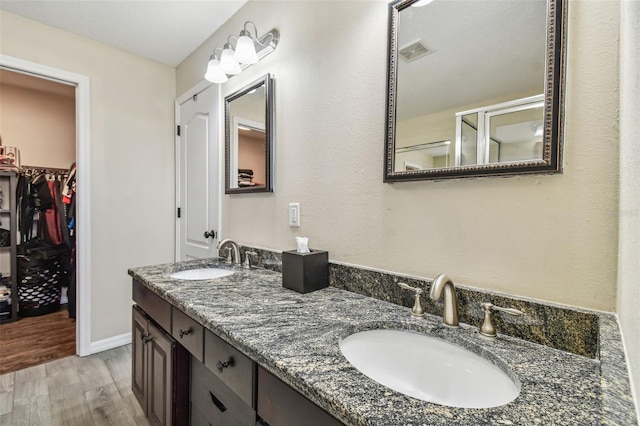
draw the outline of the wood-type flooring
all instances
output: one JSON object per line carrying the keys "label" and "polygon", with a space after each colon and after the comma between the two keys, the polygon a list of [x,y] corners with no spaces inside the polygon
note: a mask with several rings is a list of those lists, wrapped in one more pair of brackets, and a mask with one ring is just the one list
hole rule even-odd
{"label": "wood-type flooring", "polygon": [[131,344],[114,349],[85,357],[71,356],[6,374],[0,376],[0,426],[76,426],[112,425],[125,426],[132,425],[145,426],[149,425],[141,408],[131,390]]}
{"label": "wood-type flooring", "polygon": [[21,318],[17,321],[0,325],[0,375],[40,364],[67,356],[76,354],[76,323],[68,318],[68,313],[65,308],[57,312],[42,316]]}

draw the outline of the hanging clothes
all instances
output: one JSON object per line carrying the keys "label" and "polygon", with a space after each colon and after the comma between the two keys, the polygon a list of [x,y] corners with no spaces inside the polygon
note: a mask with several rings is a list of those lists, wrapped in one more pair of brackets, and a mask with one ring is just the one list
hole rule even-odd
{"label": "hanging clothes", "polygon": [[50,200],[48,207],[40,215],[44,217],[39,222],[38,236],[43,240],[53,245],[61,245],[65,243],[61,227],[60,212],[56,201],[58,198],[58,192],[55,181],[45,181],[49,192]]}
{"label": "hanging clothes", "polygon": [[[76,289],[75,264],[75,238],[73,234],[75,222],[75,162],[68,170],[23,166],[17,189],[17,193],[20,236],[21,245],[17,248],[26,252],[36,250],[56,250],[56,264],[59,268],[54,272],[50,267],[45,271],[40,271],[48,277],[49,283],[55,282],[56,288],[67,287],[69,318],[75,319]],[[34,236],[34,227],[36,232]]]}
{"label": "hanging clothes", "polygon": [[76,319],[76,259],[75,230],[76,178],[76,163],[74,162],[71,166],[63,183],[62,196],[62,200],[69,237],[69,247],[71,247],[69,284],[68,293],[68,308],[69,318]]}

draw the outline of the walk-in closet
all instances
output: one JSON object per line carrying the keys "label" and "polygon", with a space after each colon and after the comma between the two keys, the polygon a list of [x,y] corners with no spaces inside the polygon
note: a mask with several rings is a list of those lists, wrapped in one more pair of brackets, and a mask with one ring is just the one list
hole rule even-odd
{"label": "walk-in closet", "polygon": [[75,215],[76,195],[76,112],[75,87],[35,76],[0,68],[0,375],[76,353],[76,220]]}

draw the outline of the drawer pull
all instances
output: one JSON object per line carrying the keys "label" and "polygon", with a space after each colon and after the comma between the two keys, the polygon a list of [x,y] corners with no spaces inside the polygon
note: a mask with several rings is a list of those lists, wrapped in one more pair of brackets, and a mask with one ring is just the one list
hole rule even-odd
{"label": "drawer pull", "polygon": [[179,336],[181,340],[184,336],[191,334],[192,330],[193,329],[189,328],[186,330],[180,329],[179,332]]}
{"label": "drawer pull", "polygon": [[218,361],[216,365],[219,372],[222,373],[225,368],[232,367],[234,366],[234,362],[233,357],[230,357],[228,361],[224,362]]}
{"label": "drawer pull", "polygon": [[213,403],[220,411],[221,412],[225,412],[227,409],[225,405],[211,392],[209,391],[210,396]]}

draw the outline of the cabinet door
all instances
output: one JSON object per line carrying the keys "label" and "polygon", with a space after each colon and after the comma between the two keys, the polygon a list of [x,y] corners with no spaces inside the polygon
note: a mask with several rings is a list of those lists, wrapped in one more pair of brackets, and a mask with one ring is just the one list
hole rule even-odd
{"label": "cabinet door", "polygon": [[258,367],[258,396],[257,413],[260,418],[270,426],[289,426],[294,425],[317,426],[339,426],[343,424],[299,393],[261,367]]}
{"label": "cabinet door", "polygon": [[148,409],[147,416],[151,424],[156,425],[172,425],[173,419],[172,419],[173,397],[172,391],[173,385],[173,372],[172,343],[165,335],[165,333],[151,322],[149,322],[148,327],[149,339],[147,344],[148,358]]}
{"label": "cabinet door", "polygon": [[221,380],[250,406],[255,408],[255,382],[256,370],[255,363],[249,358],[214,334],[205,329],[205,340],[204,363],[208,368],[210,372]]}
{"label": "cabinet door", "polygon": [[247,404],[231,389],[205,366],[193,357],[192,361],[191,400],[192,404],[192,426],[197,425],[193,416],[195,410],[197,419],[199,413],[206,422],[201,424],[212,426],[255,426],[256,418],[255,411]]}
{"label": "cabinet door", "polygon": [[146,344],[148,319],[137,306],[134,306],[132,312],[132,391],[146,415],[148,407],[147,404],[147,363]]}

